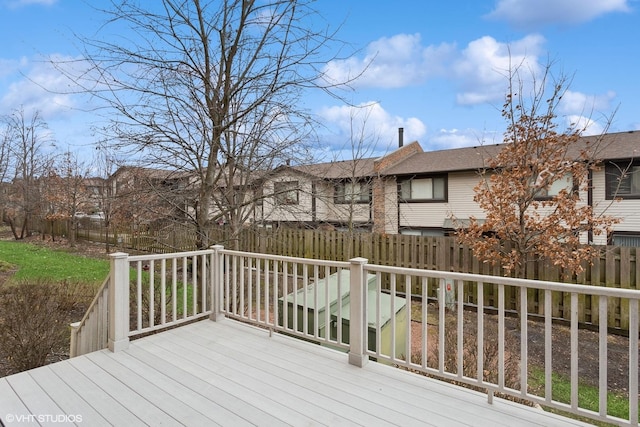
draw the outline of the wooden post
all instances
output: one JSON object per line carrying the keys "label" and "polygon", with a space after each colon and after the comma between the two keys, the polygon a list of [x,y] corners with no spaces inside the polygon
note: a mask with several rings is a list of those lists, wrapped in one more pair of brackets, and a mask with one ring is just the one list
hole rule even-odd
{"label": "wooden post", "polygon": [[108,312],[109,325],[108,332],[108,347],[113,353],[129,348],[129,275],[128,254],[119,252],[110,254],[111,271],[109,287]]}
{"label": "wooden post", "polygon": [[366,352],[365,340],[368,330],[366,307],[367,289],[366,282],[364,279],[364,266],[368,261],[366,258],[359,258],[350,259],[350,315],[349,336],[350,340],[349,363],[359,367],[363,367],[367,363],[368,359]]}
{"label": "wooden post", "polygon": [[70,324],[70,350],[69,357],[72,358],[77,356],[78,355],[78,351],[77,346],[78,346],[77,339],[78,334],[80,325],[81,325],[81,322],[75,322]]}
{"label": "wooden post", "polygon": [[224,255],[221,251],[224,249],[224,245],[215,245],[210,248],[214,250],[212,266],[211,294],[212,308],[210,316],[210,320],[215,321],[219,321],[224,319],[224,315],[222,312],[224,281],[224,276],[223,272],[224,266]]}

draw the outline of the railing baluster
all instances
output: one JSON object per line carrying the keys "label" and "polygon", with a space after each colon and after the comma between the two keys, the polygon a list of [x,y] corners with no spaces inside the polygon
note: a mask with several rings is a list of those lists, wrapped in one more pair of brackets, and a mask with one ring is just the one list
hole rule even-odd
{"label": "railing baluster", "polygon": [[343,343],[342,334],[342,306],[341,302],[342,294],[342,271],[339,271],[339,273],[337,276],[337,289],[338,303],[336,304],[337,308],[336,327],[336,340],[338,344]]}
{"label": "railing baluster", "polygon": [[302,264],[303,271],[302,284],[303,308],[303,329],[302,331],[304,335],[309,335],[308,326],[308,294],[307,290],[309,285],[308,278],[308,268],[307,264]]}
{"label": "railing baluster", "polygon": [[173,257],[172,262],[172,320],[174,323],[177,319],[177,292],[178,294],[177,287],[177,259]]}
{"label": "railing baluster", "polygon": [[163,258],[161,261],[160,276],[160,287],[161,287],[160,291],[161,295],[160,309],[161,315],[160,324],[164,325],[166,322],[166,259]]}
{"label": "railing baluster", "polygon": [[[325,329],[325,338],[329,343],[331,340],[331,322],[330,291],[330,285],[329,281],[330,273],[330,267],[325,265],[325,270],[324,279],[326,284],[324,291],[325,294],[324,299],[324,311],[325,323],[324,321]],[[342,273],[338,270],[338,276]]]}
{"label": "railing baluster", "polygon": [[439,317],[438,328],[439,332],[438,355],[438,370],[440,374],[444,373],[445,351],[445,336],[446,328],[445,305],[445,291],[446,283],[444,278],[439,280],[438,297]]}
{"label": "railing baluster", "polygon": [[207,259],[205,254],[202,255],[201,264],[201,309],[200,313],[203,313],[207,311],[207,284],[208,280],[207,279],[208,275],[207,268]]}
{"label": "railing baluster", "polygon": [[[256,290],[255,300],[256,302],[256,320],[260,323],[262,320],[262,312],[261,307],[262,299],[261,294],[262,294],[261,290],[262,286],[261,273],[261,261],[257,258],[255,265],[255,279],[254,279]],[[266,324],[266,318],[265,321]]]}
{"label": "railing baluster", "polygon": [[[319,338],[319,310],[320,310],[318,290],[319,276],[319,266],[314,264],[313,269],[314,280],[313,291],[313,304],[314,308],[313,313],[313,334],[314,338]],[[329,286],[328,285],[325,280],[325,287]]]}
{"label": "railing baluster", "polygon": [[608,316],[607,309],[608,299],[605,297],[600,297],[599,300],[599,377],[599,412],[601,416],[607,416],[607,398],[608,384],[607,379],[608,351],[607,347],[608,333]]}
{"label": "railing baluster", "polygon": [[[288,266],[286,261],[283,261],[282,266],[282,278],[283,300],[283,308],[282,313],[283,323],[285,330],[290,329],[289,314],[289,301],[288,270]],[[295,328],[294,324],[291,322],[291,328]],[[291,315],[292,320],[294,315]],[[295,294],[293,296],[295,299]]]}
{"label": "railing baluster", "polygon": [[252,314],[253,316],[253,272],[252,274],[253,266],[253,259],[249,257],[246,258],[247,284],[247,303],[245,304],[247,307],[247,316],[246,316],[249,320],[253,320]]}
{"label": "railing baluster", "polygon": [[148,306],[149,314],[149,326],[151,327],[155,326],[155,284],[154,282],[155,264],[154,260],[151,260],[149,270],[149,308]]}
{"label": "railing baluster", "polygon": [[182,311],[182,319],[185,319],[188,315],[188,275],[187,277],[188,269],[188,263],[187,257],[182,257],[182,300],[183,304]]}
{"label": "railing baluster", "polygon": [[520,390],[523,397],[527,395],[528,383],[528,308],[527,287],[519,287],[520,307],[520,342]]}
{"label": "railing baluster", "polygon": [[[278,324],[280,318],[279,305],[279,271],[278,267],[279,265],[279,261],[273,261],[273,283],[274,313],[275,323]],[[282,305],[287,305],[286,295],[283,293],[283,297],[284,304]],[[286,327],[286,318],[283,323],[283,326]]]}
{"label": "railing baluster", "polygon": [[[428,282],[427,277],[421,277],[422,291],[422,297],[421,312],[422,325],[421,332],[422,339],[421,354],[421,367],[426,370],[428,359],[428,354],[427,352],[428,344]],[[379,330],[379,322],[377,325],[377,330]],[[377,272],[378,278],[381,273]],[[379,279],[377,283],[380,283]],[[378,289],[378,293],[381,291]]]}
{"label": "railing baluster", "polygon": [[197,306],[199,287],[197,279],[198,273],[198,256],[194,255],[192,259],[192,289],[193,287],[192,296],[192,315],[195,316],[197,312]]}
{"label": "railing baluster", "polygon": [[397,278],[396,274],[391,274],[390,295],[390,303],[389,312],[391,323],[391,333],[390,356],[392,359],[396,359],[396,351],[397,344],[396,329],[395,308],[396,290],[397,282]]}
{"label": "railing baluster", "polygon": [[498,386],[500,390],[503,390],[505,386],[505,287],[502,283],[497,285],[498,291]]}
{"label": "railing baluster", "polygon": [[477,344],[477,378],[481,385],[484,381],[484,282],[477,282],[477,304]]}
{"label": "railing baluster", "polygon": [[[405,313],[406,317],[405,330],[405,358],[407,365],[411,364],[412,360],[412,356],[411,352],[412,346],[412,336],[411,332],[412,316],[412,280],[410,275],[405,275]],[[395,312],[391,314],[395,319]]]}
{"label": "railing baluster", "polygon": [[638,385],[639,339],[639,306],[638,299],[629,299],[629,386],[628,390],[629,394],[629,413],[631,425],[638,426],[638,394],[639,390]]}
{"label": "railing baluster", "polygon": [[463,297],[462,281],[454,281],[453,285],[455,290],[457,287],[457,291],[458,303],[456,308],[457,310],[457,346],[458,350],[457,363],[457,374],[458,378],[462,378],[464,374],[464,321],[463,312],[464,308],[462,299]]}
{"label": "railing baluster", "polygon": [[570,326],[571,334],[571,361],[570,365],[571,399],[571,408],[575,411],[578,407],[578,345],[579,341],[578,332],[578,299],[576,293],[571,293],[571,308],[570,306],[571,314]]}
{"label": "railing baluster", "polygon": [[[264,260],[264,268],[263,272],[264,278],[264,293],[265,315],[265,320],[268,325],[274,324],[273,323],[270,318],[271,311],[270,302],[270,291],[271,287],[270,274],[270,260]],[[274,300],[277,306],[277,294]]]}
{"label": "railing baluster", "polygon": [[142,321],[142,261],[137,261],[136,266],[136,311],[137,329],[140,330],[143,328]]}
{"label": "railing baluster", "polygon": [[545,348],[545,397],[545,402],[550,403],[552,400],[552,344],[553,340],[552,327],[552,290],[545,290],[544,297],[545,298],[544,305],[544,314],[545,330],[544,334]]}
{"label": "railing baluster", "polygon": [[[377,283],[376,308],[376,331],[381,331],[381,326],[382,322],[381,317],[382,308],[381,299],[382,291],[381,286],[382,282],[381,277],[381,273],[377,271],[376,275],[377,279]],[[379,357],[382,353],[382,344],[381,333],[376,333],[376,356]]]}

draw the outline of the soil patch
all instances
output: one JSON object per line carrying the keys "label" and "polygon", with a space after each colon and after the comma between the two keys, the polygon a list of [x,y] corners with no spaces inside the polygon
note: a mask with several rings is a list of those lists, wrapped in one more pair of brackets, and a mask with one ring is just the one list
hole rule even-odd
{"label": "soil patch", "polygon": [[[629,360],[628,337],[613,334],[609,334],[607,344],[608,361],[607,376],[609,390],[623,394],[628,394],[629,374]],[[599,335],[597,331],[580,328],[578,342],[578,364],[579,382],[593,386],[598,386],[599,376]],[[571,336],[569,326],[562,324],[554,324],[552,330],[552,367],[554,372],[566,378],[570,378],[571,368]],[[528,321],[527,332],[527,349],[529,369],[535,368],[544,370],[545,356],[545,338],[544,323],[540,321]],[[513,357],[520,357],[519,345],[521,332],[518,328],[519,319],[507,318],[505,322],[505,332],[515,337],[519,347],[508,352]],[[422,322],[412,321],[412,352],[420,352]],[[428,328],[430,340],[437,340],[438,329],[436,324]],[[475,312],[469,311],[464,314],[466,322],[476,322],[477,316]],[[497,316],[485,314],[485,323],[497,325]]]}

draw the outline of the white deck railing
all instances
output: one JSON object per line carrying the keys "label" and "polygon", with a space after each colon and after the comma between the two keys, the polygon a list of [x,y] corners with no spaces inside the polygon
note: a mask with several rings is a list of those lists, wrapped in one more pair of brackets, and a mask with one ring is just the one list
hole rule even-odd
{"label": "white deck railing", "polygon": [[[228,317],[348,352],[350,363],[361,366],[371,359],[486,390],[491,401],[495,392],[512,396],[594,419],[628,425],[638,425],[638,303],[640,291],[384,266],[368,264],[366,259],[354,258],[347,263],[239,252],[215,246],[208,250],[161,255],[130,256],[113,253],[110,285],[104,287],[102,299],[108,294],[108,347],[114,351],[127,348],[130,338],[206,317],[215,320]],[[613,417],[608,412],[608,370],[621,368],[608,349],[608,302],[613,298],[621,299],[629,316],[628,365],[623,367],[628,373],[627,397],[630,410],[627,417]],[[595,295],[599,303],[592,316],[596,319],[597,339],[588,344],[596,347],[599,360],[597,382],[580,374],[578,301],[586,295]],[[507,289],[521,289],[518,307],[529,307],[528,290],[543,290],[544,298],[537,313],[543,326],[544,360],[533,362],[529,354],[531,322],[528,315],[515,318],[506,310]],[[559,297],[567,300],[572,314],[570,323],[569,360],[558,360],[553,350],[553,337],[559,327],[552,317],[552,300]],[[566,382],[571,389],[568,403],[554,399],[552,384],[561,362],[570,365]],[[586,409],[578,387],[587,381],[597,388],[598,404],[596,409]],[[476,312],[465,311],[463,298],[471,289],[475,295]],[[86,330],[72,339],[77,349],[90,349],[81,341],[94,339]],[[537,370],[544,385],[535,390],[530,387],[533,370]],[[491,294],[498,305],[486,314],[485,296]],[[516,321],[517,328],[510,327]]]}
{"label": "white deck railing", "polygon": [[108,344],[108,324],[107,319],[108,307],[108,296],[110,277],[109,275],[98,290],[81,321],[77,322],[71,324],[70,351],[70,357],[74,357],[91,352],[107,348]]}

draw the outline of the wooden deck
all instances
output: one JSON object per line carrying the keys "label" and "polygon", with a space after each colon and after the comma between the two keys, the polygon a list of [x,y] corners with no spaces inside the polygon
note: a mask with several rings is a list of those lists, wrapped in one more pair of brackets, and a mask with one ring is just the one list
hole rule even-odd
{"label": "wooden deck", "polygon": [[573,426],[586,424],[499,399],[490,406],[486,395],[372,362],[361,368],[349,365],[345,354],[277,334],[270,338],[268,332],[230,320],[215,322],[206,320],[131,342],[129,350],[114,353],[104,350],[0,379],[0,418],[6,427],[17,425],[72,425],[89,426],[112,425],[135,426],[187,425],[200,426],[220,425],[239,426],[311,425],[414,426]]}

